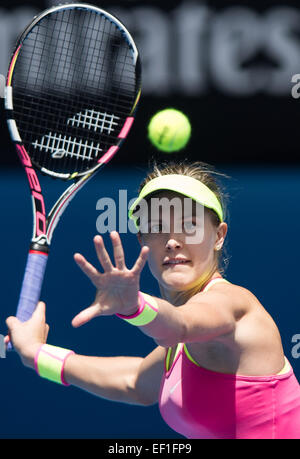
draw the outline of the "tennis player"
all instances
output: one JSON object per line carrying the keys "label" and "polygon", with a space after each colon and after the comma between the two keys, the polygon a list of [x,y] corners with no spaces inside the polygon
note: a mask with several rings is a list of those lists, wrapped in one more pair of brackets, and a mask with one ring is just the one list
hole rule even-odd
{"label": "tennis player", "polygon": [[[31,320],[21,324],[14,316],[7,319],[10,338],[24,365],[36,369],[39,375],[59,383],[75,386],[106,399],[132,404],[145,405],[159,403],[161,415],[170,427],[187,438],[220,439],[300,439],[300,388],[291,366],[284,354],[278,327],[259,301],[250,291],[225,279],[221,268],[222,251],[227,231],[224,212],[224,197],[214,175],[204,163],[183,163],[154,168],[141,186],[139,196],[129,212],[139,229],[138,238],[141,245],[141,251],[132,269],[126,267],[122,244],[117,232],[111,232],[114,263],[108,255],[101,236],[95,236],[94,243],[101,267],[101,272],[80,254],[74,254],[75,261],[97,289],[95,300],[91,306],[78,314],[73,320],[73,326],[78,327],[101,315],[116,315],[152,338],[157,346],[147,357],[94,357],[78,355],[72,351],[46,344],[48,329],[45,319],[45,304],[40,302]],[[142,202],[150,203],[156,198],[174,199],[192,202],[191,212],[180,212],[178,206],[170,207],[169,227],[164,212],[153,215],[151,206],[143,207]],[[160,287],[161,299],[140,291],[140,276],[147,259],[152,273]],[[191,229],[195,234],[202,226],[203,232],[198,241],[191,238]],[[197,212],[197,206],[202,206],[203,212]]]}

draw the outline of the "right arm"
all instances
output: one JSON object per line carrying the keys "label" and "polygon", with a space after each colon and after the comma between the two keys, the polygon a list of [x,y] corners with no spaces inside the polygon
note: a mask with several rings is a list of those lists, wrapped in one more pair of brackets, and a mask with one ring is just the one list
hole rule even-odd
{"label": "right arm", "polygon": [[[138,357],[93,357],[74,354],[68,356],[65,362],[64,371],[64,379],[68,383],[95,395],[110,400],[139,405],[150,405],[156,403],[158,399],[160,383],[163,373],[165,352],[165,348],[159,346],[144,358]],[[40,301],[30,320],[22,323],[15,317],[8,318],[6,322],[9,330],[9,337],[12,342],[24,365],[30,368],[35,369],[34,361],[41,344],[46,343],[49,328],[45,321],[45,304]]]}

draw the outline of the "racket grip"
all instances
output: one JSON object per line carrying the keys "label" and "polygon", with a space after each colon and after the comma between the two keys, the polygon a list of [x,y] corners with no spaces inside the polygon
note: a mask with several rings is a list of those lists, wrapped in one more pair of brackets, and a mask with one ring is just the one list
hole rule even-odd
{"label": "racket grip", "polygon": [[35,309],[40,298],[40,294],[43,280],[48,257],[48,255],[40,252],[39,253],[29,252],[26,265],[23,281],[18,304],[16,316],[20,321],[24,322],[30,319]]}
{"label": "racket grip", "polygon": [[[16,316],[20,321],[24,322],[30,319],[35,309],[40,298],[40,294],[43,280],[48,257],[47,253],[29,251],[24,276],[17,309]],[[7,346],[7,350],[12,350],[12,345],[10,341]]]}

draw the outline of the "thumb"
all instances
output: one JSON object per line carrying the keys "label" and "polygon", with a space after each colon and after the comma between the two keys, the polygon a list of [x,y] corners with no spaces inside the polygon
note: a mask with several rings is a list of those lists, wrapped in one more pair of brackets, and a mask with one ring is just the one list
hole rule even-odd
{"label": "thumb", "polygon": [[98,304],[94,304],[82,311],[72,319],[72,326],[76,328],[88,322],[94,318],[100,315],[100,311],[99,306]]}

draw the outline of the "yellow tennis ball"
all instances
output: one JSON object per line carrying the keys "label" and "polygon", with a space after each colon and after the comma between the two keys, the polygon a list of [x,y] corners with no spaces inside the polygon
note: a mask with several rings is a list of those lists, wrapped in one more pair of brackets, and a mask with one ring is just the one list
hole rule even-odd
{"label": "yellow tennis ball", "polygon": [[151,118],[148,127],[148,136],[153,145],[160,150],[169,153],[180,150],[186,146],[191,136],[191,125],[187,116],[180,111],[172,108],[168,108],[158,112]]}

